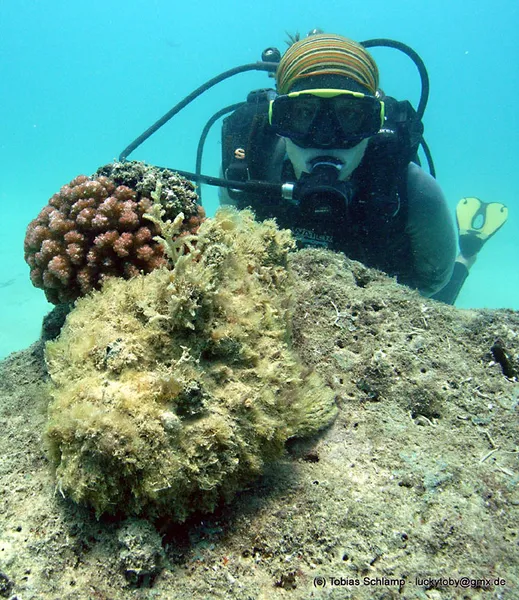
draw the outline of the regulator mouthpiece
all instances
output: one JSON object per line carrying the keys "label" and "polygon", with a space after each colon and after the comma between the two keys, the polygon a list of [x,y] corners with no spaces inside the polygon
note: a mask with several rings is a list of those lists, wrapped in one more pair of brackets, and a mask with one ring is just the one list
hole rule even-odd
{"label": "regulator mouthpiece", "polygon": [[343,164],[338,158],[325,156],[313,159],[310,164],[311,169],[309,173],[303,173],[294,191],[294,195],[299,202],[301,209],[312,217],[317,219],[342,217],[348,208],[351,197],[351,188],[349,183],[337,180]]}

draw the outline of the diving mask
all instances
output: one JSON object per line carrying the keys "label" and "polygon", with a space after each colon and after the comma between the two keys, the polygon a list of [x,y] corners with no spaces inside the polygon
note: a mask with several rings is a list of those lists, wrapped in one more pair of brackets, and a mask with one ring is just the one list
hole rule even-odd
{"label": "diving mask", "polygon": [[384,102],[373,96],[348,90],[326,89],[309,89],[278,96],[269,104],[269,122],[278,135],[291,139],[294,143],[303,148],[351,148],[357,145],[360,141],[378,133],[384,122]]}

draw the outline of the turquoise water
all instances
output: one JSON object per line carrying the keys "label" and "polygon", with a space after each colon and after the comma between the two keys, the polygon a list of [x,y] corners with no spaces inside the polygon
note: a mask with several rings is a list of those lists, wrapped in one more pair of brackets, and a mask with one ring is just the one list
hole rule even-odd
{"label": "turquoise water", "polygon": [[[304,33],[315,27],[361,40],[386,36],[411,45],[425,60],[431,81],[431,95],[425,119],[426,137],[434,156],[438,178],[453,210],[460,196],[475,196],[509,205],[509,223],[485,246],[457,302],[458,307],[519,308],[519,211],[517,207],[519,130],[516,104],[519,93],[518,45],[519,5],[516,0],[438,0],[434,3],[423,0],[298,2],[284,0],[237,3],[229,0],[177,3],[155,0],[68,1],[4,0],[0,4],[0,100],[0,201],[3,211],[0,281],[0,357],[30,344],[38,338],[42,317],[50,308],[42,291],[32,287],[23,257],[23,239],[26,226],[59,188],[80,173],[89,174],[118,156],[125,146],[183,97],[211,77],[231,67],[259,60],[263,49],[272,45],[284,50],[287,31]],[[218,108],[245,99],[248,90],[272,85],[272,80],[260,73],[241,75],[211,91],[191,105],[132,155],[135,159],[186,170],[194,170],[196,147],[203,124]],[[381,85],[387,93],[416,102],[419,94],[419,78],[410,60],[389,49],[373,50],[381,71]],[[207,141],[203,172],[218,175],[220,147],[216,128]],[[217,207],[217,190],[204,187],[204,204],[211,215]]]}

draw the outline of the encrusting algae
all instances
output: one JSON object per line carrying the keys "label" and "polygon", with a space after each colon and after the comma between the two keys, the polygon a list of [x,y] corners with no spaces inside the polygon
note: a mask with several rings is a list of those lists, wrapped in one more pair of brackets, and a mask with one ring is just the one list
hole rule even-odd
{"label": "encrusting algae", "polygon": [[[187,251],[173,239],[174,223],[162,223],[163,244],[174,265],[129,280],[109,279],[102,289],[77,302],[57,340],[46,344],[46,360],[53,384],[46,439],[56,471],[57,490],[77,502],[91,505],[99,516],[104,512],[164,516],[183,521],[193,511],[212,511],[220,501],[229,501],[235,493],[260,474],[265,464],[281,456],[287,438],[312,435],[330,423],[336,414],[334,392],[313,372],[304,365],[291,347],[290,330],[291,278],[286,259],[294,243],[288,231],[278,230],[273,221],[255,222],[252,213],[225,209],[203,223]],[[161,221],[157,211],[150,218]]]}

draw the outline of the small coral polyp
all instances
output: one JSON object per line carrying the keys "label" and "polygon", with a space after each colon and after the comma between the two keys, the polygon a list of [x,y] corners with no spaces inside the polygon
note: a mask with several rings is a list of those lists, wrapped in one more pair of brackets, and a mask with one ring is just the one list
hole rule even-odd
{"label": "small coral polyp", "polygon": [[261,473],[265,464],[281,456],[288,437],[310,435],[329,424],[336,414],[334,392],[303,364],[290,345],[290,274],[287,268],[287,256],[294,243],[288,231],[279,231],[273,222],[256,223],[251,214],[226,209],[202,224],[188,252],[179,252],[174,240],[175,224],[165,222],[163,246],[174,264],[128,280],[111,278],[102,289],[77,302],[57,340],[46,344],[46,359],[53,387],[46,438],[56,471],[57,487],[63,495],[93,507],[98,515],[107,512],[169,517],[182,521],[193,511],[212,511],[220,501],[226,501]]}
{"label": "small coral polyp", "polygon": [[[154,239],[158,232],[157,226],[143,217],[152,205],[150,184],[164,181],[171,185],[164,185],[163,205],[172,218],[182,210],[187,218],[183,229],[188,232],[197,229],[203,217],[202,208],[197,206],[192,184],[174,174],[138,163],[116,164],[100,168],[100,173],[92,177],[78,176],[51,198],[48,204],[28,227],[24,245],[25,259],[31,270],[30,276],[33,285],[43,289],[48,300],[55,304],[71,302],[95,289],[99,289],[106,277],[116,276],[128,279],[142,273],[148,273],[166,263],[162,247]],[[142,188],[145,179],[148,189]]]}

